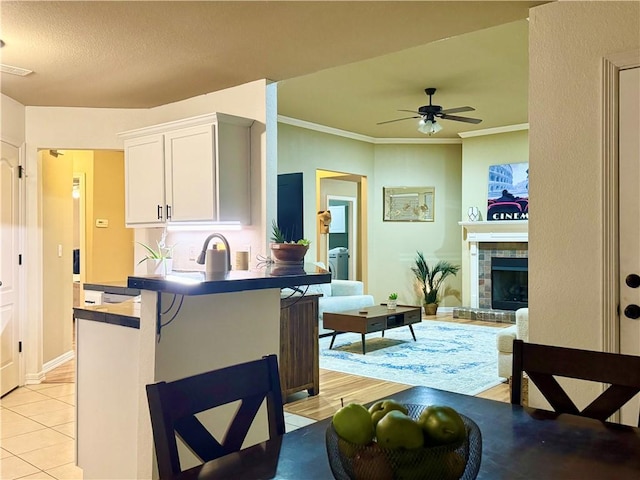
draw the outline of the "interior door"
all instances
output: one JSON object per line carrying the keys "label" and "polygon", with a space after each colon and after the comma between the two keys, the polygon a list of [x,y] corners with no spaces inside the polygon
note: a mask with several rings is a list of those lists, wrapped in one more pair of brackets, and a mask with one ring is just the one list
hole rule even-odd
{"label": "interior door", "polygon": [[19,316],[17,288],[18,278],[18,233],[19,229],[18,178],[18,164],[19,154],[18,149],[4,142],[0,142],[0,290],[0,395],[3,395],[19,385]]}
{"label": "interior door", "polygon": [[[640,196],[638,187],[640,183],[640,141],[638,133],[640,129],[640,68],[620,71],[620,90],[619,103],[620,127],[619,150],[619,197],[620,219],[619,223],[620,253],[620,298],[621,304],[620,327],[620,353],[640,355]],[[640,405],[639,394],[622,411],[621,421],[626,424],[637,425]]]}

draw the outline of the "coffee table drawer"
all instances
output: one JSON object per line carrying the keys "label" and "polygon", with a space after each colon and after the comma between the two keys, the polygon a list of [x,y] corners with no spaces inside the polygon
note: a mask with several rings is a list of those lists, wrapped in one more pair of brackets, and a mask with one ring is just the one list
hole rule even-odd
{"label": "coffee table drawer", "polygon": [[382,331],[386,329],[386,319],[379,317],[377,318],[372,318],[367,320],[366,331],[365,333],[370,333],[375,332]]}

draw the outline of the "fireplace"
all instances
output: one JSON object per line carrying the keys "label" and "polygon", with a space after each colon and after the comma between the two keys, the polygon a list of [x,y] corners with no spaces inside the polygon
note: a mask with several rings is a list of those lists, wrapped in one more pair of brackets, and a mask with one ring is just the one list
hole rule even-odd
{"label": "fireplace", "polygon": [[528,306],[528,258],[502,257],[491,257],[491,308],[495,309],[510,310],[515,310]]}

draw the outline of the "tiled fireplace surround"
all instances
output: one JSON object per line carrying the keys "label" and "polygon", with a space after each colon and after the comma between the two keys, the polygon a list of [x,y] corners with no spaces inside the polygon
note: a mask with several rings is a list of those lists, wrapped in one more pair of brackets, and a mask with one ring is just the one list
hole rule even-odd
{"label": "tiled fireplace surround", "polygon": [[515,323],[515,312],[491,309],[491,257],[507,257],[524,258],[528,257],[528,221],[484,221],[482,222],[460,222],[464,232],[464,237],[467,243],[469,259],[469,279],[470,305],[466,307],[454,308],[453,317]]}

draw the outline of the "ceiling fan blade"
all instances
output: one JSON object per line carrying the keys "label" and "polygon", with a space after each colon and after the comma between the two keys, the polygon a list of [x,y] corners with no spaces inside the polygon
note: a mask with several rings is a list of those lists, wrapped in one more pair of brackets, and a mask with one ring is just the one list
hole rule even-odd
{"label": "ceiling fan blade", "polygon": [[482,122],[482,120],[480,119],[466,117],[462,117],[454,115],[443,114],[441,115],[436,115],[439,117],[443,119],[458,121],[467,123],[478,124]]}
{"label": "ceiling fan blade", "polygon": [[380,125],[395,122],[410,119],[421,118],[421,116],[414,116],[412,117],[406,117],[392,120],[380,122],[376,123],[376,125]]}
{"label": "ceiling fan blade", "polygon": [[476,110],[472,107],[468,106],[464,106],[462,107],[458,107],[449,109],[441,110],[440,114],[441,113],[445,114],[456,113],[467,112]]}
{"label": "ceiling fan blade", "polygon": [[407,110],[401,109],[397,111],[403,112],[407,112],[416,114],[421,115],[420,112],[413,110]]}

